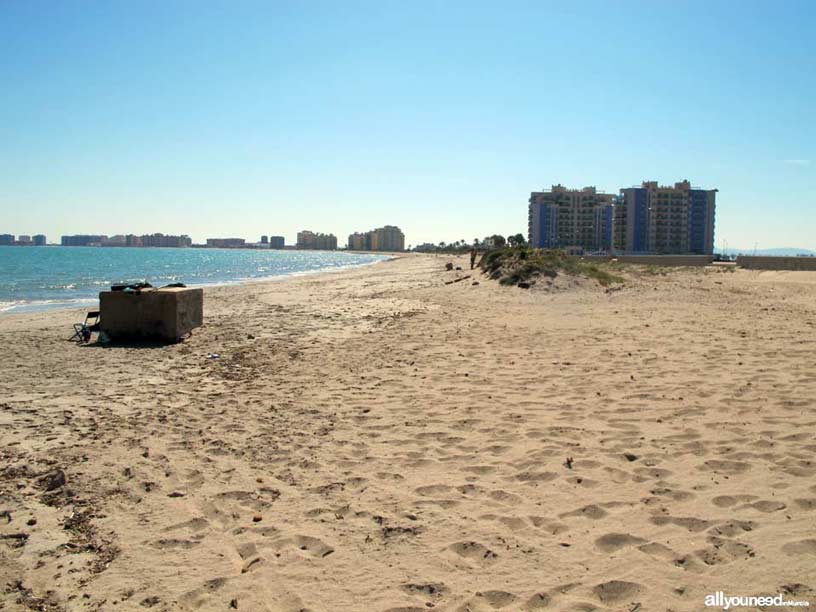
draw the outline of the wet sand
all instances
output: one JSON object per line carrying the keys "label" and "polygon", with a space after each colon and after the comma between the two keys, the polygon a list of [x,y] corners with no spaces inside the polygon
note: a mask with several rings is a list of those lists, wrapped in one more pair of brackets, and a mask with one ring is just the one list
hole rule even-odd
{"label": "wet sand", "polygon": [[784,596],[816,603],[816,273],[687,269],[662,274],[630,273],[626,287],[607,291],[590,283],[557,283],[559,290],[505,288],[477,275],[458,283],[444,284],[468,272],[444,272],[444,257],[410,256],[357,270],[206,291],[206,325],[181,344],[158,347],[81,347],[65,342],[80,311],[0,316],[0,610],[269,610],[273,611],[566,610],[700,610],[708,593]]}

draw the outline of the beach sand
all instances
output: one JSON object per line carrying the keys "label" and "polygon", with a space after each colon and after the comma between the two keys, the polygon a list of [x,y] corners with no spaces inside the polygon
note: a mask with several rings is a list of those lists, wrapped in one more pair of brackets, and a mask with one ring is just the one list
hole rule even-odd
{"label": "beach sand", "polygon": [[585,282],[552,291],[503,287],[480,276],[445,285],[462,272],[445,272],[446,257],[409,256],[365,268],[205,291],[205,325],[181,344],[159,347],[81,347],[65,342],[80,311],[0,316],[0,610],[270,610],[274,611],[567,610],[701,610],[706,594],[775,595],[816,603],[816,273],[705,269],[630,274],[626,286],[609,291]]}

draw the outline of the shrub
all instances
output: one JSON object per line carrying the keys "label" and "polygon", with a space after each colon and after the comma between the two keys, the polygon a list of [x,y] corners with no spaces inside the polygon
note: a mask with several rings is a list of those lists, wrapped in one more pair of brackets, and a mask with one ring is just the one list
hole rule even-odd
{"label": "shrub", "polygon": [[555,250],[532,249],[527,247],[505,247],[490,251],[483,256],[478,265],[493,279],[498,279],[502,285],[516,285],[537,276],[557,277],[559,273],[592,279],[604,286],[614,283],[623,282],[622,278],[613,274],[596,264],[587,262],[580,258],[567,255],[561,251]]}

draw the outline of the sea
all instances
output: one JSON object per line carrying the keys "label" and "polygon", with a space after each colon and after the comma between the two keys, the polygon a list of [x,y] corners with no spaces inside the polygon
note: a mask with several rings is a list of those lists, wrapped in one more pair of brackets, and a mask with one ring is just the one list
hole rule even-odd
{"label": "sea", "polygon": [[84,306],[98,303],[98,293],[114,284],[147,282],[157,287],[180,282],[192,287],[240,283],[334,270],[371,264],[388,258],[382,255],[325,251],[250,249],[171,248],[72,247],[47,246],[38,247],[0,246],[0,314]]}

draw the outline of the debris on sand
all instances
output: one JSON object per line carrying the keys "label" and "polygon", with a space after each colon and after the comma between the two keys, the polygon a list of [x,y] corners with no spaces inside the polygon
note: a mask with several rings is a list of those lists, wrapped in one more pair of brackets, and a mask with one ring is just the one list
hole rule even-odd
{"label": "debris on sand", "polygon": [[46,491],[53,491],[65,485],[66,479],[64,472],[60,469],[56,469],[41,476],[38,480],[38,485]]}

